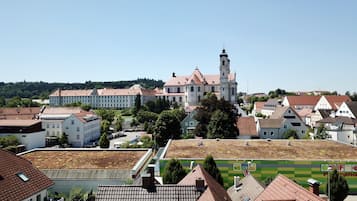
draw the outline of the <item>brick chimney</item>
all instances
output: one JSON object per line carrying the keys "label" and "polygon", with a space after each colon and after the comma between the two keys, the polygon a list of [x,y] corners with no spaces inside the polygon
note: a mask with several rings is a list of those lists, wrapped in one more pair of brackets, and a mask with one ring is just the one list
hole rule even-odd
{"label": "brick chimney", "polygon": [[198,178],[197,180],[196,178],[196,189],[197,191],[202,193],[203,191],[204,193],[205,187],[205,183],[203,179],[202,178]]}
{"label": "brick chimney", "polygon": [[320,182],[314,179],[308,179],[309,189],[309,191],[313,193],[318,196],[319,196],[320,191],[319,186],[320,186]]}
{"label": "brick chimney", "polygon": [[147,168],[147,173],[143,175],[142,176],[142,187],[146,189],[151,189],[155,187],[155,176],[154,171],[155,165],[151,164],[149,164]]}

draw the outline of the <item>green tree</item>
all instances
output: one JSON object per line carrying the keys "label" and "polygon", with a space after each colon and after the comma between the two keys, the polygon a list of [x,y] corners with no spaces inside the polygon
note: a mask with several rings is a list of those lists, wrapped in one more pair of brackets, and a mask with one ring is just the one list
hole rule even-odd
{"label": "green tree", "polygon": [[66,133],[62,133],[61,138],[60,136],[59,141],[60,145],[63,145],[61,146],[68,144],[68,135]]}
{"label": "green tree", "polygon": [[6,101],[4,97],[0,97],[0,107],[4,107],[6,105]]}
{"label": "green tree", "polygon": [[197,113],[194,117],[198,122],[198,124],[195,129],[194,132],[195,135],[201,137],[206,138],[208,130],[208,125],[209,125],[212,118],[213,113],[217,110],[219,110],[225,114],[227,118],[226,119],[226,125],[228,125],[226,129],[227,133],[231,133],[224,138],[230,138],[233,136],[237,136],[238,134],[238,130],[236,127],[237,110],[236,109],[233,105],[223,99],[219,100],[217,98],[214,94],[210,93],[209,93],[201,100],[200,105],[197,109]]}
{"label": "green tree", "polygon": [[115,118],[114,123],[115,131],[121,131],[122,129],[122,125],[124,121],[124,120],[120,114],[116,115]]}
{"label": "green tree", "polygon": [[229,138],[233,139],[237,137],[237,133],[235,125],[230,122],[228,115],[220,110],[216,110],[213,114],[211,118],[210,122],[208,126],[208,133],[207,137],[211,139],[218,138]]}
{"label": "green tree", "polygon": [[109,121],[110,125],[113,121],[115,116],[115,112],[114,110],[110,110],[100,109],[95,111],[97,115],[99,115],[100,116],[102,120],[106,120]]}
{"label": "green tree", "polygon": [[181,134],[181,129],[180,122],[176,116],[175,114],[170,111],[163,111],[159,116],[155,124],[154,132],[154,136],[156,145],[161,146],[159,147],[165,146],[169,139],[179,139]]}
{"label": "green tree", "polygon": [[180,122],[186,117],[186,114],[184,109],[182,108],[176,108],[178,109],[174,109],[170,111],[177,117]]}
{"label": "green tree", "polygon": [[208,155],[205,159],[203,163],[203,166],[204,168],[217,182],[223,186],[224,185],[222,176],[221,175],[220,171],[217,166],[213,157],[211,156],[213,155]]}
{"label": "green tree", "polygon": [[101,133],[108,133],[109,129],[111,123],[107,120],[102,120],[101,123]]}
{"label": "green tree", "polygon": [[326,131],[325,125],[324,124],[320,124],[318,128],[314,137],[316,139],[327,139],[329,136],[327,132]]}
{"label": "green tree", "polygon": [[89,111],[91,109],[91,105],[87,104],[81,104],[80,106],[82,110]]}
{"label": "green tree", "polygon": [[286,139],[291,139],[291,138],[295,139],[299,139],[299,138],[297,134],[296,130],[290,129],[289,129],[283,133],[283,138]]}
{"label": "green tree", "polygon": [[136,117],[139,122],[142,123],[148,122],[152,123],[156,121],[157,120],[159,115],[153,112],[148,111],[144,111],[142,110],[138,112]]}
{"label": "green tree", "polygon": [[133,110],[133,114],[135,115],[140,111],[141,107],[141,95],[139,94],[137,94],[135,100],[135,104]]}
{"label": "green tree", "polygon": [[176,159],[171,159],[166,165],[164,170],[163,177],[163,183],[166,184],[176,184],[182,180],[186,175],[186,173],[179,161]]}
{"label": "green tree", "polygon": [[110,142],[107,137],[107,134],[106,133],[102,133],[102,134],[99,140],[99,144],[100,148],[109,148],[110,144]]}
{"label": "green tree", "polygon": [[329,180],[326,185],[326,189],[329,189],[329,182],[330,184],[330,200],[333,201],[343,201],[347,196],[349,191],[349,187],[347,182],[345,178],[337,172],[336,168],[330,175]]}
{"label": "green tree", "polygon": [[15,136],[11,135],[7,136],[0,137],[0,146],[4,148],[11,146],[15,146],[19,145],[19,141],[18,140]]}

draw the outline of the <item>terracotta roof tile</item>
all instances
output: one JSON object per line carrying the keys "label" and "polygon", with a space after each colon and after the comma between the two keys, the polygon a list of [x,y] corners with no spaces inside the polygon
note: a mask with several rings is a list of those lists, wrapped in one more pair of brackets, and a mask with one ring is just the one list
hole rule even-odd
{"label": "terracotta roof tile", "polygon": [[[39,170],[32,166],[30,162],[22,158],[11,153],[0,149],[0,156],[1,160],[0,165],[0,175],[2,179],[0,179],[0,200],[5,201],[20,201],[30,197],[31,196],[44,190],[53,185],[53,182],[48,178]],[[23,173],[30,180],[24,181],[17,176],[18,173]]]}
{"label": "terracotta roof tile", "polygon": [[254,136],[258,136],[257,130],[256,129],[256,125],[254,117],[239,117],[237,121],[237,126],[239,131],[239,135],[245,135]]}
{"label": "terracotta roof tile", "polygon": [[182,186],[189,185],[195,185],[196,180],[200,178],[204,180],[206,189],[198,200],[201,201],[228,201],[232,199],[230,197],[224,188],[207,172],[205,171],[201,165],[198,165],[179,182],[178,185],[184,185]]}
{"label": "terracotta roof tile", "polygon": [[259,119],[259,124],[261,128],[281,128],[284,121],[284,119],[280,118],[278,119]]}
{"label": "terracotta roof tile", "polygon": [[266,102],[256,102],[254,103],[256,111],[258,113],[260,113],[261,112]]}
{"label": "terracotta roof tile", "polygon": [[[189,83],[191,83],[191,81],[196,84],[203,84],[216,85],[220,84],[220,78],[219,74],[217,75],[203,75],[200,71],[199,69],[195,69],[191,75],[182,76],[178,76],[172,77],[165,83],[165,86],[183,86]],[[228,77],[228,80],[232,81],[235,80],[235,74],[231,73]]]}
{"label": "terracotta roof tile", "polygon": [[26,127],[31,126],[35,124],[42,122],[38,120],[0,120],[0,126],[22,126]]}
{"label": "terracotta roof tile", "polygon": [[288,102],[289,100],[289,105],[292,106],[304,105],[315,106],[318,102],[321,97],[322,96],[313,96],[304,95],[300,96],[287,96]]}
{"label": "terracotta roof tile", "polygon": [[287,201],[285,200],[302,201],[323,201],[323,199],[309,191],[305,189],[286,177],[280,174],[273,180],[270,184],[255,200],[256,201],[278,200],[282,200]]}
{"label": "terracotta roof tile", "polygon": [[324,96],[331,106],[332,106],[333,110],[337,110],[341,105],[344,102],[350,102],[351,100],[349,96],[344,95],[340,96],[332,95],[328,95]]}
{"label": "terracotta roof tile", "polygon": [[36,117],[40,112],[41,107],[28,107],[26,108],[0,108],[0,119],[35,119]]}

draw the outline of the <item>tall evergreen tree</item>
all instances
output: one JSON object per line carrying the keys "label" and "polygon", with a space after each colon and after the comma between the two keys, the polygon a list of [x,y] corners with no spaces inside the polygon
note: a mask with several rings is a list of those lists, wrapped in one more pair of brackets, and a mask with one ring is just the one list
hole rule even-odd
{"label": "tall evergreen tree", "polygon": [[109,148],[110,144],[110,142],[107,137],[107,134],[106,133],[102,133],[102,134],[99,140],[99,144],[100,148]]}
{"label": "tall evergreen tree", "polygon": [[[347,196],[349,191],[349,187],[347,182],[345,178],[337,172],[336,168],[330,175],[330,179],[328,183],[327,181],[326,188],[327,189],[331,188],[330,189],[330,200],[333,201],[343,201]],[[330,182],[330,188],[329,185],[328,185]]]}
{"label": "tall evergreen tree", "polygon": [[203,165],[204,169],[220,184],[223,186],[224,185],[222,176],[221,175],[220,171],[217,166],[213,157],[211,156],[213,155],[208,155],[205,159]]}
{"label": "tall evergreen tree", "polygon": [[141,95],[139,94],[137,94],[135,98],[135,104],[133,110],[133,114],[136,116],[139,111],[140,111],[141,107]]}
{"label": "tall evergreen tree", "polygon": [[166,164],[163,176],[163,183],[166,184],[176,184],[182,180],[186,175],[186,173],[179,161],[176,159],[172,159]]}

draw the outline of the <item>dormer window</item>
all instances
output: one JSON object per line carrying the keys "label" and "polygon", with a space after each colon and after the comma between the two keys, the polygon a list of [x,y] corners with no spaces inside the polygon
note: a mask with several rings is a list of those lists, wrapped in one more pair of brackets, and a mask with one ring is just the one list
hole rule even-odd
{"label": "dormer window", "polygon": [[23,181],[25,182],[29,181],[29,178],[23,173],[17,173],[16,175]]}

